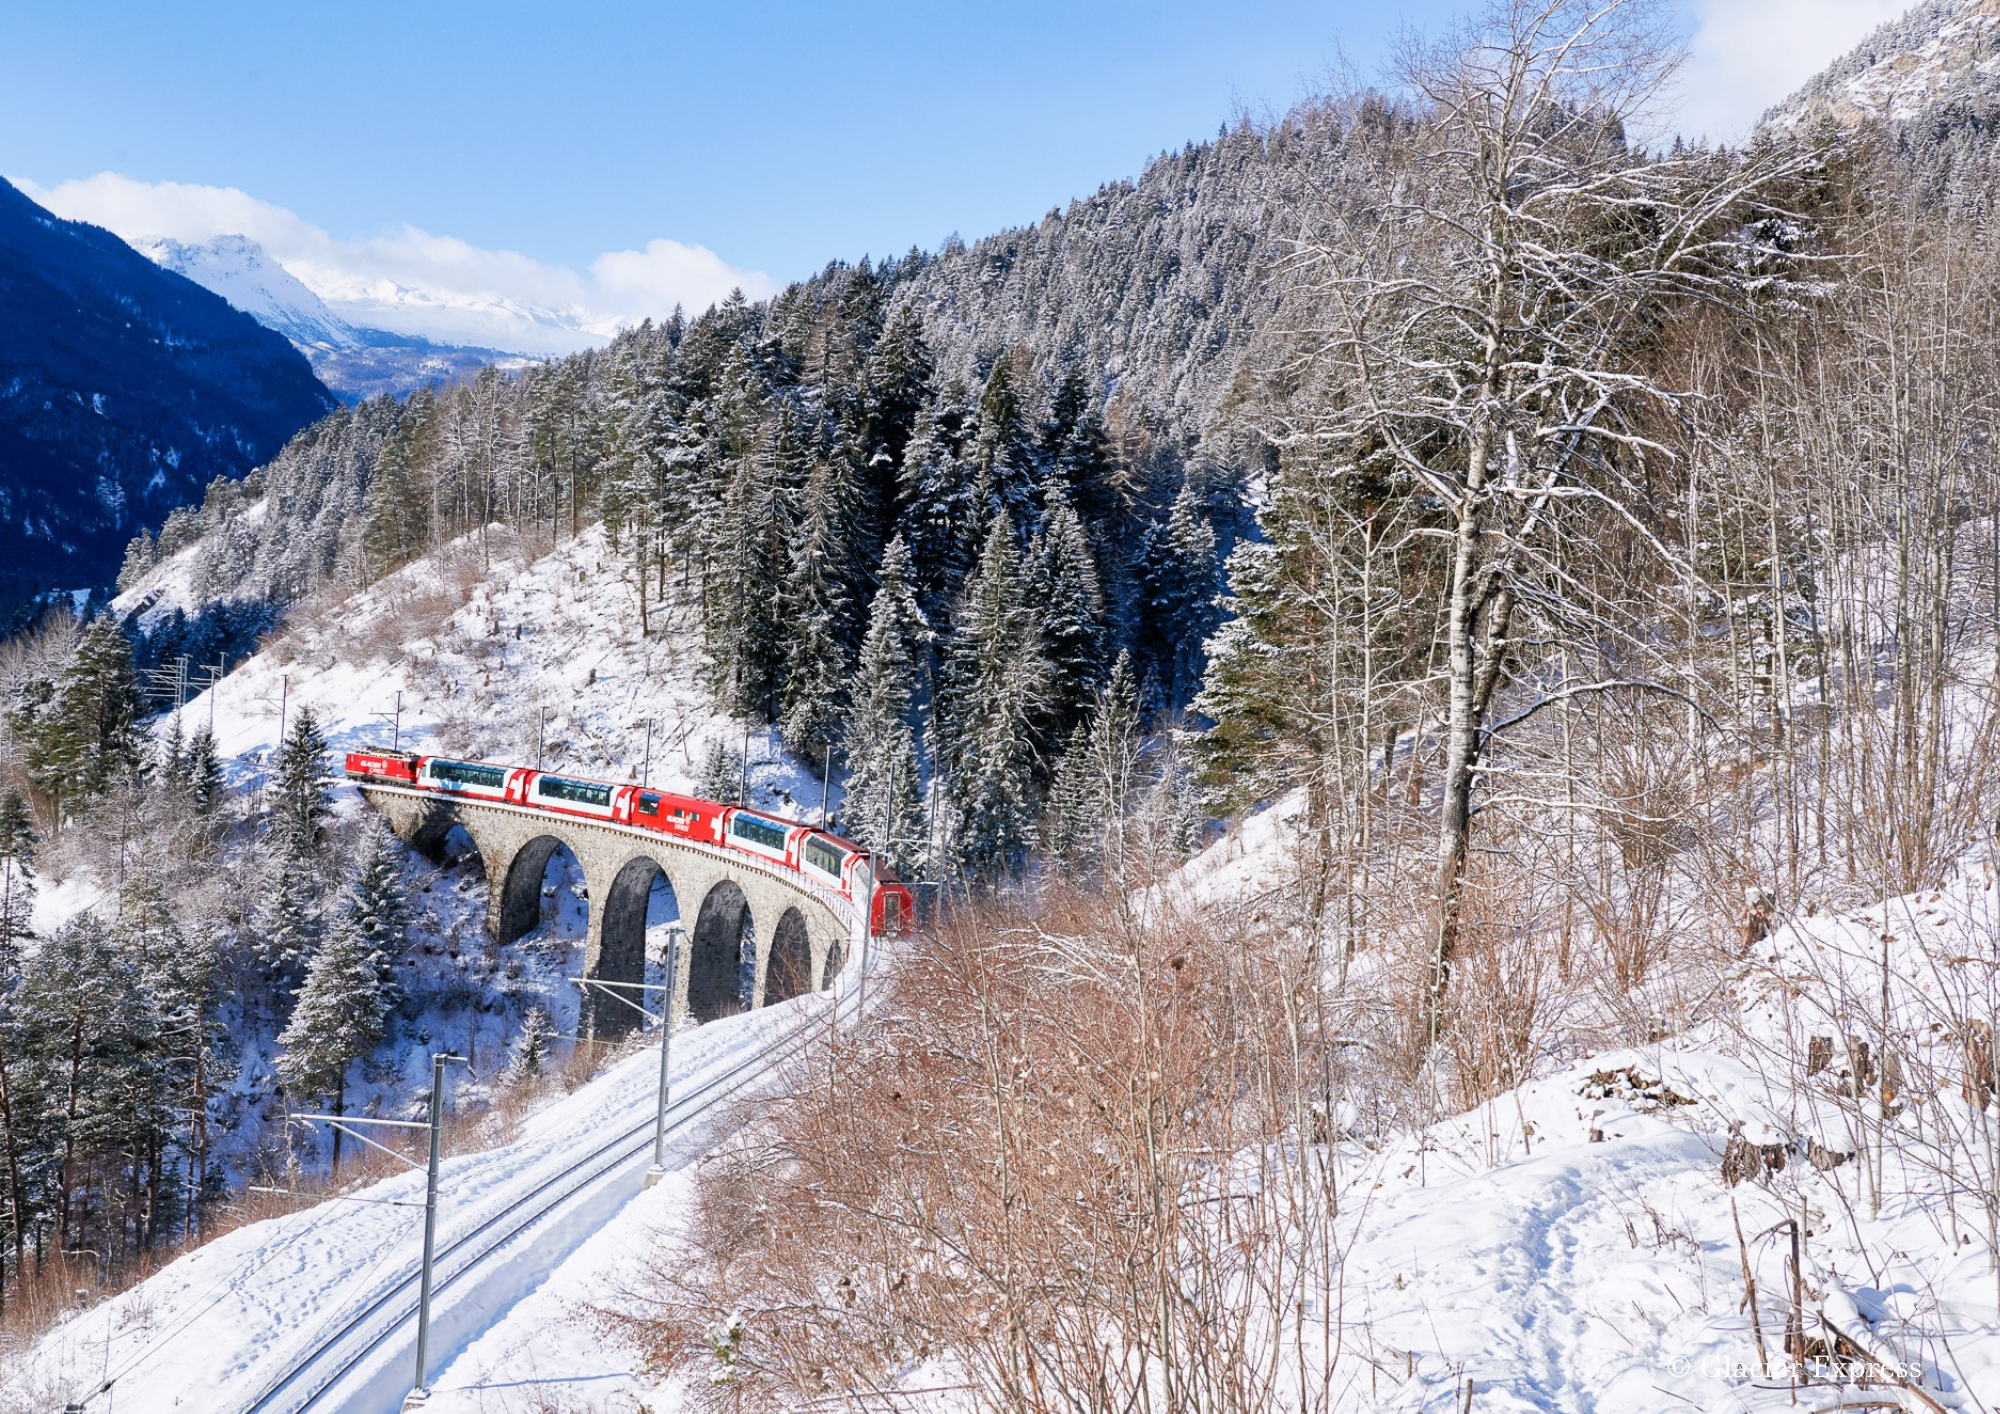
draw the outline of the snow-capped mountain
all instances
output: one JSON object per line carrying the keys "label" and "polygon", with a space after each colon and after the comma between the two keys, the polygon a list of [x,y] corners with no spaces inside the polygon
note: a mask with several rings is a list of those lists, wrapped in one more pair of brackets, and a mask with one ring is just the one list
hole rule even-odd
{"label": "snow-capped mountain", "polygon": [[142,238],[133,244],[157,264],[193,280],[304,349],[316,346],[346,350],[363,346],[355,328],[332,311],[319,296],[267,255],[259,244],[241,235],[224,235],[196,245],[168,238]]}
{"label": "snow-capped mountain", "polygon": [[1824,118],[1845,125],[1867,120],[1903,121],[1951,105],[1989,106],[2000,87],[2000,0],[1926,0],[1896,20],[1877,29],[1859,45],[1764,115],[1766,127],[1793,128]]}
{"label": "snow-capped mountain", "polygon": [[426,337],[353,323],[267,253],[257,242],[241,235],[222,235],[196,245],[161,237],[138,237],[133,245],[160,266],[196,282],[291,341],[304,354],[322,380],[340,397],[350,402],[385,393],[399,394],[423,385],[444,383],[471,376],[484,366],[520,367],[531,360],[524,354],[484,347],[434,342]]}

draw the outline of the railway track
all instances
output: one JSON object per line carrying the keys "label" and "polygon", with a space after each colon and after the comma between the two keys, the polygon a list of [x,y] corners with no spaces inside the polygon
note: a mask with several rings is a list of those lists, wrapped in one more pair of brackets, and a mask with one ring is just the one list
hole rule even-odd
{"label": "railway track", "polygon": [[[289,1357],[283,1369],[265,1378],[248,1400],[231,1406],[235,1414],[304,1414],[417,1317],[420,1272],[415,1266],[324,1333],[307,1349]],[[654,1120],[650,1114],[542,1180],[497,1215],[442,1244],[434,1260],[434,1296],[443,1293],[527,1231],[623,1167],[650,1153]],[[776,1038],[696,1083],[669,1103],[667,1134],[681,1132],[748,1088],[773,1065],[799,1052],[808,1040],[808,1028],[800,1027]],[[848,996],[842,994],[833,1024],[849,1013]]]}

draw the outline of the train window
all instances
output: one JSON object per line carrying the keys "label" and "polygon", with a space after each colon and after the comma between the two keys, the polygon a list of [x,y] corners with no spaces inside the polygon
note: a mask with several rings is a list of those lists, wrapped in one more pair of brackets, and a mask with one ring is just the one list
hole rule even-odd
{"label": "train window", "polygon": [[805,843],[803,856],[806,863],[837,881],[841,876],[844,863],[847,856],[846,852],[819,837],[811,837]]}
{"label": "train window", "polygon": [[661,801],[661,796],[651,793],[641,793],[638,799],[638,808],[641,813],[650,814],[657,814]]}
{"label": "train window", "polygon": [[475,763],[433,760],[429,768],[433,778],[463,785],[470,785],[488,789],[499,789],[505,787],[506,769]]}
{"label": "train window", "polygon": [[732,820],[731,833],[737,837],[769,849],[782,850],[785,844],[787,831],[781,826],[754,816],[738,813]]}
{"label": "train window", "polygon": [[609,806],[612,789],[611,786],[544,775],[537,783],[536,790],[540,796],[600,807]]}

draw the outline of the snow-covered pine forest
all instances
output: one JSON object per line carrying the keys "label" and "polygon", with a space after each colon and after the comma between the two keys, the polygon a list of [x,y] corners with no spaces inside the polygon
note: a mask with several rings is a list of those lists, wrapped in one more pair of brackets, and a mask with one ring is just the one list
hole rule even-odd
{"label": "snow-covered pine forest", "polygon": [[[270,689],[344,706],[329,741],[358,741],[392,689],[408,692],[419,738],[626,779],[666,702],[682,723],[666,773],[718,797],[811,803],[823,769],[841,826],[929,886],[925,929],[884,963],[878,1018],[786,1075],[575,1313],[644,1380],[649,1407],[1046,1410],[1787,1407],[1987,1408],[2000,1401],[2000,1146],[1992,747],[2000,726],[1997,255],[1968,134],[1950,125],[1772,130],[1738,151],[1633,139],[1668,56],[1632,6],[1502,6],[1468,46],[1414,51],[1399,83],[1230,130],[1018,232],[883,262],[835,265],[775,297],[630,330],[604,351],[338,413],[132,550],[112,611],[13,643],[0,929],[6,933],[10,1281],[83,1247],[130,1264],[191,1234],[251,1167],[226,1136],[256,1067],[332,1103],[352,1083],[388,1104],[420,1031],[509,977],[522,985],[489,1025],[538,1067],[561,1041],[524,957],[402,979],[410,889],[452,890],[325,796],[316,718],[268,730]],[[249,663],[177,714],[178,663],[238,662]],[[31,891],[93,896],[43,930]],[[82,966],[108,989],[86,1007],[52,980]],[[546,683],[582,704],[547,738]]]}

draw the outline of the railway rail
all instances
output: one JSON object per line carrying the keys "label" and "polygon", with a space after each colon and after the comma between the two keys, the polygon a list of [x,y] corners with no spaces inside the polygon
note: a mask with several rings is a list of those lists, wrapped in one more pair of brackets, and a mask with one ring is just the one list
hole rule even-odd
{"label": "railway rail", "polygon": [[[416,1318],[420,1272],[414,1267],[288,1359],[284,1368],[266,1377],[248,1399],[231,1406],[235,1414],[301,1414],[320,1407],[322,1399]],[[444,1292],[529,1230],[625,1166],[650,1155],[655,1117],[650,1114],[545,1178],[497,1214],[452,1238],[437,1253],[434,1292]],[[769,1069],[803,1050],[813,1026],[800,1025],[702,1079],[669,1103],[667,1134],[683,1131],[756,1083]],[[843,991],[827,1024],[836,1024],[852,1010]]]}

